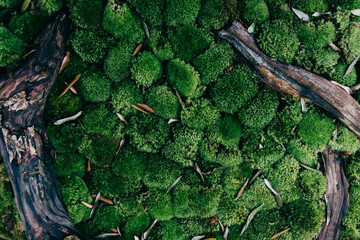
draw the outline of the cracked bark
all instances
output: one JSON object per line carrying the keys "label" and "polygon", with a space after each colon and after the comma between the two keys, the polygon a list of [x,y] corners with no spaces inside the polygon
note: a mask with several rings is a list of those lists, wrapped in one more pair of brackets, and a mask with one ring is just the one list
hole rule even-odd
{"label": "cracked bark", "polygon": [[[345,90],[324,78],[308,71],[287,64],[283,64],[276,61],[272,60],[258,49],[252,36],[240,22],[233,22],[231,26],[223,30],[218,32],[219,36],[229,42],[240,54],[248,65],[257,72],[261,80],[275,90],[289,94],[299,98],[304,98],[316,104],[331,113],[342,122],[360,138],[360,104],[349,94]],[[324,225],[318,236],[320,240],[338,239],[340,229],[339,228],[346,215],[349,206],[348,187],[348,183],[346,179],[341,161],[339,156],[327,149],[323,154],[326,173],[327,185],[326,195],[328,200],[329,212],[331,213],[330,222]]]}
{"label": "cracked bark", "polygon": [[13,188],[16,204],[28,239],[62,239],[72,235],[73,240],[77,237],[84,238],[74,227],[63,205],[52,164],[54,159],[54,153],[48,139],[42,115],[43,109],[48,95],[59,72],[65,49],[65,39],[69,25],[68,14],[64,11],[58,15],[53,22],[48,24],[35,41],[33,48],[35,50],[13,75],[0,77],[0,146],[1,156],[7,170]]}

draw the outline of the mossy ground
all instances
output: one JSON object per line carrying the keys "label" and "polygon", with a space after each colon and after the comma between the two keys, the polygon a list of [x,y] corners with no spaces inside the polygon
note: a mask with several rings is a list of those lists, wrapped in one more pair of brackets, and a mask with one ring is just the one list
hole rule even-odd
{"label": "mossy ground", "polygon": [[[299,66],[350,87],[358,83],[359,63],[347,77],[343,76],[349,64],[360,52],[359,40],[360,25],[349,10],[359,8],[360,1],[338,0],[334,1],[266,0],[159,0],[95,1],[89,6],[85,0],[40,0],[23,14],[19,7],[8,0],[0,0],[0,7],[9,9],[15,13],[1,18],[0,39],[0,71],[10,73],[19,62],[42,26],[36,19],[49,19],[63,6],[69,7],[73,23],[67,49],[70,53],[70,62],[60,74],[47,102],[45,113],[50,141],[58,154],[55,165],[64,201],[71,218],[80,230],[91,236],[119,227],[127,240],[140,235],[155,218],[159,220],[147,239],[176,240],[189,239],[198,235],[223,239],[219,225],[209,223],[215,214],[224,225],[230,226],[229,239],[268,239],[274,234],[290,227],[279,239],[312,239],[319,232],[325,216],[323,195],[326,182],[323,174],[312,172],[301,167],[300,163],[319,169],[318,153],[329,145],[334,151],[352,153],[348,161],[347,173],[351,186],[349,215],[343,225],[340,239],[360,239],[359,221],[360,169],[359,142],[351,132],[320,109],[310,105],[307,114],[301,111],[300,100],[274,92],[259,82],[254,72],[237,57],[229,43],[215,38],[213,32],[239,17],[248,25],[255,23],[255,38],[261,50],[274,59]],[[8,180],[2,167],[0,171],[0,238],[20,239],[15,230],[19,222],[14,206]],[[93,203],[91,195],[99,192],[115,202],[112,206],[101,202],[93,220],[89,220],[89,210],[80,201]],[[301,21],[291,10],[291,6],[307,13],[331,11],[330,15],[311,17],[309,22]],[[241,238],[239,234],[250,211],[265,204]],[[278,208],[274,196],[264,183],[265,177],[283,198],[284,208]],[[77,120],[58,126],[52,125],[55,120],[75,114],[80,110],[84,112]],[[69,91],[58,100],[58,96],[77,74],[83,74],[74,86],[78,94]],[[239,199],[235,198],[242,185],[261,169],[262,173],[245,191]],[[156,112],[144,114],[131,106],[145,103]],[[166,190],[181,176],[180,182],[170,191]],[[341,49],[339,53],[328,45],[330,41]],[[202,177],[194,168],[195,164],[203,172]],[[127,123],[122,122],[115,113],[121,114]],[[168,124],[169,118],[180,121]],[[183,107],[179,102],[177,94],[183,100]],[[119,144],[125,141],[122,149],[118,150]],[[4,224],[10,219],[13,224]]]}

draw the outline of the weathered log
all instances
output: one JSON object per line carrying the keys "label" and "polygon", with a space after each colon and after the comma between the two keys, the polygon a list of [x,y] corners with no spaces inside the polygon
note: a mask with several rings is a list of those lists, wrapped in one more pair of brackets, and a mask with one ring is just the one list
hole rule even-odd
{"label": "weathered log", "polygon": [[[337,85],[322,77],[308,71],[293,66],[280,63],[271,59],[259,50],[255,43],[254,39],[242,25],[240,22],[234,22],[230,27],[219,32],[220,37],[230,42],[238,51],[248,65],[257,72],[261,80],[275,90],[287,93],[299,98],[305,98],[313,102],[331,113],[348,127],[360,138],[360,105],[354,98],[343,89]],[[328,211],[331,215],[319,234],[318,239],[323,240],[338,239],[340,229],[339,228],[346,215],[349,205],[348,184],[341,161],[341,157],[327,149],[323,154],[327,183],[326,195],[329,208]]]}
{"label": "weathered log", "polygon": [[65,38],[70,24],[66,12],[61,12],[53,22],[48,24],[36,40],[33,46],[34,51],[11,77],[5,76],[0,77],[0,143],[1,157],[6,167],[13,188],[16,204],[28,239],[62,239],[70,235],[81,236],[71,222],[62,202],[53,167],[54,153],[49,143],[44,124],[42,113],[47,97],[59,72],[65,50]]}
{"label": "weathered log", "polygon": [[291,65],[285,64],[272,60],[258,49],[253,38],[243,26],[240,22],[234,22],[230,27],[219,32],[219,36],[227,40],[236,48],[246,61],[250,67],[257,71],[262,81],[267,84],[275,90],[287,93],[295,96],[299,98],[305,98],[313,102],[331,113],[348,127],[360,138],[360,105],[355,99],[342,88],[328,80],[320,76],[300,68]]}

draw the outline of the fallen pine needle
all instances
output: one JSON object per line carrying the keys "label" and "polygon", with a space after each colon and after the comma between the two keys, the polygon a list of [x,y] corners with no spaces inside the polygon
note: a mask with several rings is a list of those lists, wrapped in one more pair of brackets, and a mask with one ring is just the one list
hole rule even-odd
{"label": "fallen pine needle", "polygon": [[[71,87],[70,90],[71,91],[75,94],[77,95],[78,94],[77,90],[73,87]],[[67,82],[63,82],[67,85],[68,87],[68,83]]]}
{"label": "fallen pine needle", "polygon": [[291,229],[289,228],[286,229],[278,233],[274,234],[271,238],[271,239],[275,239],[285,233]]}
{"label": "fallen pine needle", "polygon": [[78,74],[74,79],[65,89],[58,97],[57,100],[67,92],[78,80],[81,76],[81,74]]}
{"label": "fallen pine needle", "polygon": [[142,42],[141,44],[139,44],[136,48],[133,53],[133,55],[136,55],[140,50],[143,44]]}
{"label": "fallen pine needle", "polygon": [[236,200],[238,200],[241,196],[243,193],[249,182],[248,178],[241,188],[238,193],[235,199]]}
{"label": "fallen pine needle", "polygon": [[136,104],[141,107],[150,112],[155,113],[155,111],[147,105],[146,104],[138,103]]}
{"label": "fallen pine needle", "polygon": [[180,104],[181,104],[181,105],[183,109],[183,110],[187,110],[186,109],[180,96],[177,90],[175,88],[175,92]]}
{"label": "fallen pine needle", "polygon": [[133,108],[146,114],[149,114],[147,112],[134,105],[131,105]]}

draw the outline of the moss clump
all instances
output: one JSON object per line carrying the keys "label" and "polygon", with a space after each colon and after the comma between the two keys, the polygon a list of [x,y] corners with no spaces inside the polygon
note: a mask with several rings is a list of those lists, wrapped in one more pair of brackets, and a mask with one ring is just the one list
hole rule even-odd
{"label": "moss clump", "polygon": [[161,224],[160,227],[157,232],[158,232],[157,237],[159,237],[155,239],[166,240],[184,240],[185,238],[185,233],[181,226],[176,219],[171,219],[173,220],[164,221],[159,224]]}
{"label": "moss clump", "polygon": [[174,58],[174,54],[173,49],[168,39],[165,35],[163,31],[158,29],[152,29],[150,33],[149,45],[152,50],[157,58],[162,61],[169,60]]}
{"label": "moss clump", "polygon": [[242,185],[246,182],[247,179],[251,179],[253,175],[253,169],[247,164],[238,164],[233,167],[225,169],[223,175],[222,180],[222,184],[224,192],[224,196],[229,196],[227,197],[235,198]]}
{"label": "moss clump", "polygon": [[236,117],[229,115],[227,115],[219,121],[217,123],[217,130],[219,134],[219,138],[220,142],[226,146],[229,146],[238,147],[241,136],[242,128],[240,123]]}
{"label": "moss clump", "polygon": [[180,105],[177,98],[174,93],[170,90],[170,88],[164,85],[152,88],[148,96],[147,97],[146,103],[154,109],[155,113],[156,114],[166,119],[173,119],[177,118],[179,110],[180,110]]}
{"label": "moss clump", "polygon": [[302,44],[314,50],[319,49],[328,45],[328,42],[332,42],[335,40],[336,34],[335,26],[330,22],[326,22],[322,21],[315,25],[313,22],[304,24],[298,25],[296,30],[298,38]]}
{"label": "moss clump", "polygon": [[120,113],[125,116],[129,115],[131,113],[135,113],[136,111],[135,109],[131,107],[131,105],[142,102],[143,96],[142,96],[140,88],[136,86],[136,85],[132,80],[126,79],[118,83],[114,84],[111,90],[111,103],[113,107],[114,111]]}
{"label": "moss clump", "polygon": [[336,6],[340,6],[341,8],[351,10],[360,8],[360,1],[358,0],[335,0],[333,4],[336,4]]}
{"label": "moss clump", "polygon": [[170,41],[176,54],[176,57],[181,59],[188,63],[192,60],[199,55],[203,53],[208,49],[210,45],[212,40],[210,36],[201,29],[196,27],[192,25],[184,26],[169,30],[168,33]]}
{"label": "moss clump", "polygon": [[298,126],[297,133],[301,140],[307,143],[310,147],[316,151],[322,151],[332,136],[332,132],[335,128],[335,124],[333,123],[332,119],[328,117],[323,113],[315,110],[311,110],[305,115],[303,119]]}
{"label": "moss clump", "polygon": [[83,205],[81,202],[82,201],[89,203],[93,202],[89,192],[89,191],[84,181],[80,177],[76,176],[75,177],[71,177],[64,179],[60,183],[60,187],[62,198],[64,202],[67,207],[67,210],[72,221],[75,224],[88,219],[90,214],[90,209]]}
{"label": "moss clump", "polygon": [[291,24],[292,23],[294,18],[294,14],[289,5],[284,2],[286,1],[277,1],[269,3],[269,1],[267,1],[269,10],[270,18],[273,22],[283,22],[289,24]]}
{"label": "moss clump", "polygon": [[56,175],[59,177],[64,177],[69,176],[67,177],[73,176],[77,176],[81,178],[84,177],[85,173],[85,158],[81,155],[77,153],[68,153],[64,154],[57,154],[56,160],[54,166],[56,171]]}
{"label": "moss clump", "polygon": [[214,82],[218,79],[219,75],[223,73],[225,69],[231,66],[234,53],[231,47],[228,43],[224,42],[219,42],[221,43],[216,43],[212,44],[208,50],[204,53],[200,55],[194,60],[193,64],[195,68],[199,71],[201,78],[201,83],[205,85]]}
{"label": "moss clump", "polygon": [[[258,213],[253,220],[252,224],[254,228],[249,231],[251,232],[246,232],[249,230],[246,230],[243,236],[245,238],[249,237],[249,239],[271,239],[272,236],[281,231],[287,228],[286,223],[285,225],[281,215],[277,209],[272,209],[268,210],[263,210],[259,212]],[[292,239],[289,233],[288,232],[281,235],[281,238],[286,239]]]}
{"label": "moss clump", "polygon": [[51,15],[60,10],[64,3],[64,1],[62,0],[39,0],[40,8],[42,10],[46,12],[50,15]]}
{"label": "moss clump", "polygon": [[128,43],[124,41],[121,41],[116,47],[110,50],[104,61],[103,69],[105,73],[111,80],[116,82],[121,81],[125,78],[129,76],[131,72],[129,67],[131,66],[131,62],[134,57],[133,52],[135,45],[133,44]]}
{"label": "moss clump", "polygon": [[167,190],[176,179],[180,176],[181,172],[181,168],[178,164],[173,161],[170,161],[163,156],[151,154],[149,160],[146,166],[147,170],[143,179],[145,186],[151,190],[155,188],[156,189]]}
{"label": "moss clump", "polygon": [[262,24],[261,27],[261,33],[257,39],[257,43],[262,51],[271,57],[276,59],[281,62],[288,63],[292,62],[299,47],[299,41],[295,33],[287,25],[283,24]]}
{"label": "moss clump", "polygon": [[155,0],[151,1],[145,0],[129,0],[128,2],[137,9],[138,12],[145,21],[152,26],[161,26],[163,21],[162,17],[163,13],[163,10],[166,0]]}
{"label": "moss clump", "polygon": [[348,152],[355,153],[360,147],[360,142],[356,135],[344,125],[340,125],[337,130],[337,132],[335,136],[333,136],[333,139],[329,141],[329,146],[334,150],[344,152]]}
{"label": "moss clump", "polygon": [[260,129],[264,127],[269,124],[276,114],[279,103],[278,98],[276,92],[273,91],[262,94],[257,97],[247,106],[239,112],[239,119],[244,125],[248,127]]}
{"label": "moss clump", "polygon": [[151,222],[151,220],[149,214],[146,212],[142,212],[127,219],[127,221],[124,230],[124,235],[125,239],[131,239],[135,236],[141,236],[142,233],[150,226]]}
{"label": "moss clump", "polygon": [[84,28],[97,28],[101,26],[102,19],[103,13],[104,1],[102,0],[95,0],[91,2],[92,7],[89,7],[88,1],[84,0],[70,0],[68,6],[69,4],[70,13],[70,17],[75,25]]}
{"label": "moss clump", "polygon": [[237,1],[233,0],[203,0],[201,3],[201,7],[199,15],[198,20],[202,27],[206,29],[219,29],[223,27],[229,20],[232,20],[234,14],[234,9],[236,9]]}
{"label": "moss clump", "polygon": [[217,215],[220,220],[224,226],[229,226],[229,227],[236,224],[240,224],[239,225],[244,223],[249,213],[245,206],[238,201],[235,201],[234,198],[227,197],[220,201],[222,203],[219,207],[217,211]]}
{"label": "moss clump", "polygon": [[[358,204],[351,204],[349,207],[347,215],[343,223],[343,227],[346,229],[341,229],[340,234],[341,235],[343,236],[338,239],[358,239],[360,236],[360,231],[358,223],[359,223],[360,219],[360,208]],[[353,203],[358,203],[360,200],[360,187],[356,186],[357,187],[352,187],[349,193],[350,197],[350,202]],[[341,233],[343,232],[344,234]]]}
{"label": "moss clump", "polygon": [[116,37],[116,38],[120,38],[131,43],[140,43],[144,37],[144,32],[140,20],[136,18],[129,7],[126,3],[120,4],[115,0],[109,0],[104,10],[103,21],[103,25],[104,29]]}
{"label": "moss clump", "polygon": [[145,203],[148,208],[149,214],[155,219],[157,219],[161,221],[169,220],[174,217],[174,213],[171,195],[166,193],[162,191],[151,190],[150,193],[149,197]]}
{"label": "moss clump", "polygon": [[211,104],[210,100],[203,98],[199,98],[201,99],[193,100],[192,105],[181,112],[181,121],[186,125],[192,128],[199,129],[204,129],[204,128],[217,122],[220,117],[220,115],[217,109]]}
{"label": "moss clump", "polygon": [[325,177],[320,173],[315,172],[307,170],[303,170],[300,174],[300,179],[299,183],[300,189],[300,194],[303,199],[310,200],[319,200],[323,195],[326,189],[327,184],[326,181]]}
{"label": "moss clump", "polygon": [[25,49],[25,42],[7,29],[6,27],[2,26],[0,26],[0,50],[1,48],[0,57],[0,67],[5,67],[12,68],[16,66],[20,60],[23,53]]}
{"label": "moss clump", "polygon": [[142,114],[138,115],[132,119],[126,129],[126,133],[130,136],[130,143],[139,150],[142,151],[152,153],[157,153],[165,143],[166,139],[169,134],[169,126],[164,120],[153,115],[146,115]]}
{"label": "moss clump", "polygon": [[296,139],[289,141],[288,144],[287,143],[286,148],[289,154],[293,156],[296,160],[310,167],[315,168],[317,167],[317,156],[316,151],[312,150],[308,145],[308,144],[302,142],[298,139]]}
{"label": "moss clump", "polygon": [[80,78],[78,82],[79,86],[80,95],[87,101],[90,102],[98,102],[105,101],[110,97],[111,81],[104,75],[102,71],[94,67],[93,67],[89,69],[80,77]]}
{"label": "moss clump", "polygon": [[47,126],[47,131],[50,141],[52,145],[55,149],[57,153],[67,153],[76,152],[78,149],[84,136],[84,131],[81,127],[80,125],[73,123],[68,123],[70,124],[57,125],[53,125],[51,124]]}
{"label": "moss clump", "polygon": [[345,73],[348,67],[348,65],[344,63],[337,63],[339,64],[335,65],[334,70],[329,74],[331,79],[332,80],[337,82],[343,85],[350,87],[354,86],[356,83],[357,78],[357,74],[354,70],[349,73],[349,74],[345,76]]}
{"label": "moss clump", "polygon": [[230,72],[216,82],[212,90],[211,94],[215,103],[215,106],[221,111],[228,113],[233,113],[240,109],[245,103],[255,96],[258,91],[258,85],[256,81],[256,76],[249,68],[244,65],[235,68]]}
{"label": "moss clump", "polygon": [[10,8],[14,7],[17,3],[16,1],[12,0],[0,0],[0,7],[5,8]]}
{"label": "moss clump", "polygon": [[267,5],[265,1],[263,0],[244,0],[239,3],[239,8],[241,13],[243,17],[247,22],[251,24],[253,22],[261,23],[269,19],[269,13]]}
{"label": "moss clump", "polygon": [[167,79],[169,83],[183,95],[187,97],[192,98],[199,96],[199,91],[198,86],[200,81],[200,77],[198,72],[189,64],[187,64],[179,59],[176,59],[169,62],[168,67],[168,72]]}
{"label": "moss clump", "polygon": [[166,6],[164,12],[164,17],[166,25],[168,26],[191,25],[195,23],[195,20],[197,16],[201,6],[201,0],[167,0],[166,2]]}
{"label": "moss clump", "polygon": [[[64,81],[69,81],[66,83],[69,83],[74,79],[77,74],[82,74],[88,67],[89,63],[84,61],[81,57],[74,52],[70,52],[70,60],[69,62],[59,76],[62,79],[64,79]],[[58,80],[55,83],[56,85],[59,80]],[[75,89],[77,85],[74,85]]]}
{"label": "moss clump", "polygon": [[193,163],[196,159],[198,147],[203,135],[203,131],[193,129],[186,127],[182,127],[174,130],[173,137],[174,140],[167,143],[162,152],[164,156],[169,159],[179,163],[183,166],[193,166]]}
{"label": "moss clump", "polygon": [[101,107],[90,109],[84,113],[83,122],[86,132],[89,133],[96,134],[105,135],[117,138],[123,135],[122,131],[124,127],[124,123],[120,121],[116,115],[111,113],[110,111],[105,108],[105,106],[99,106]]}
{"label": "moss clump", "polygon": [[306,1],[298,0],[290,0],[290,6],[291,6],[302,11],[307,13],[320,12],[324,12],[328,11],[328,7],[329,8],[327,0],[310,0]]}
{"label": "moss clump", "polygon": [[348,63],[352,62],[356,57],[360,55],[360,44],[358,40],[360,37],[360,27],[355,24],[351,24],[349,27],[349,31],[346,31],[343,35],[338,44],[341,49],[345,54],[346,59]]}
{"label": "moss clump", "polygon": [[350,163],[348,164],[347,165],[347,174],[349,181],[352,186],[360,186],[360,175],[358,174],[360,171],[360,158],[359,153],[355,153],[357,154],[351,156],[349,159],[350,159]]}
{"label": "moss clump", "polygon": [[159,60],[151,53],[147,51],[143,52],[141,52],[137,57],[133,59],[132,64],[131,70],[132,74],[132,78],[135,79],[137,85],[139,86],[150,87],[154,82],[162,77],[162,66],[160,60]]}
{"label": "moss clump", "polygon": [[119,210],[117,205],[113,206],[103,205],[98,205],[98,209],[97,210],[93,221],[95,222],[97,227],[102,231],[109,231],[109,228],[115,228],[122,224],[124,222],[123,217],[119,214]]}

